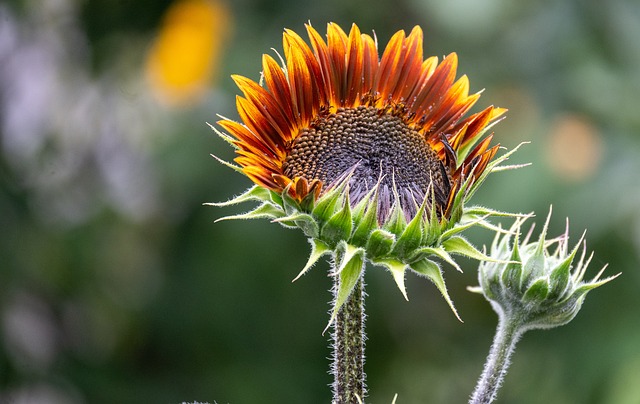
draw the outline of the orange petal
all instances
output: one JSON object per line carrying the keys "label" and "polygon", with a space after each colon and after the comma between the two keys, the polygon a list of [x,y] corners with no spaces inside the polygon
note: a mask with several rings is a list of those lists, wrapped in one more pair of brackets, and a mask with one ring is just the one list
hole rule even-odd
{"label": "orange petal", "polygon": [[451,52],[436,68],[434,72],[429,78],[420,92],[416,97],[414,109],[417,116],[425,119],[425,121],[431,121],[434,107],[445,95],[447,90],[453,83],[455,78],[457,66],[457,55]]}
{"label": "orange petal", "polygon": [[348,38],[343,30],[336,23],[329,23],[327,29],[327,34],[328,52],[330,63],[330,80],[329,84],[332,88],[334,97],[331,102],[337,106],[341,106],[345,105],[346,93],[346,65],[345,56],[347,53],[347,48]]}
{"label": "orange petal", "polygon": [[362,89],[363,80],[364,61],[363,44],[361,34],[357,26],[353,24],[349,35],[348,44],[348,51],[346,65],[346,74],[345,105],[350,106],[355,106],[357,101],[359,101],[363,92]]}
{"label": "orange petal", "polygon": [[273,96],[253,81],[241,76],[234,75],[232,78],[243,92],[246,97],[270,124],[272,128],[276,131],[283,143],[291,139],[291,130],[288,118],[283,110]]}
{"label": "orange petal", "polygon": [[410,34],[406,39],[403,48],[407,50],[404,51],[404,59],[402,62],[402,69],[397,83],[392,92],[392,98],[400,101],[405,102],[419,81],[420,77],[420,72],[423,61],[423,33],[420,27],[415,26]]}
{"label": "orange petal", "polygon": [[291,104],[291,94],[288,82],[282,69],[273,58],[268,55],[263,55],[263,71],[265,83],[270,92],[279,106],[292,132],[297,128],[296,121]]}
{"label": "orange petal", "polygon": [[404,52],[403,48],[405,37],[405,31],[399,31],[393,35],[384,51],[376,77],[375,86],[380,95],[381,99],[385,102],[389,97],[398,81],[401,70],[401,62],[404,58]]}

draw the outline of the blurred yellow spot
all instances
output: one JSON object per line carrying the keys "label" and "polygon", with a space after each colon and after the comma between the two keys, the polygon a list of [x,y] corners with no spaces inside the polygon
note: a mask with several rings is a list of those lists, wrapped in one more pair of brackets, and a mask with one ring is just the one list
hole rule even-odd
{"label": "blurred yellow spot", "polygon": [[231,27],[230,13],[226,5],[216,0],[177,0],[167,11],[157,36],[148,53],[146,65],[146,74],[153,89],[161,100],[171,105],[183,105],[193,103],[201,99],[220,62],[222,49]]}
{"label": "blurred yellow spot", "polygon": [[574,114],[569,114],[557,118],[550,131],[547,144],[547,156],[550,167],[560,178],[571,181],[582,181],[591,176],[599,167],[603,151],[603,142],[600,134],[595,126],[585,118]]}

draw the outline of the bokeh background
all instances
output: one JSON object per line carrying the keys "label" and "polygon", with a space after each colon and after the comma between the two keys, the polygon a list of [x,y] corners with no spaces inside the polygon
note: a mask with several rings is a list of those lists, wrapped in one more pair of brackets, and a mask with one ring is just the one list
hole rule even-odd
{"label": "bokeh background", "polygon": [[[442,56],[455,51],[474,91],[485,90],[477,106],[497,105],[509,108],[508,118],[495,127],[497,141],[509,148],[531,140],[511,161],[532,166],[492,176],[474,198],[478,204],[515,212],[536,212],[540,222],[553,203],[552,234],[560,234],[568,216],[574,242],[586,228],[589,248],[596,251],[590,275],[609,262],[608,274],[624,272],[616,281],[590,294],[576,320],[563,328],[528,333],[521,342],[499,398],[499,403],[640,403],[640,261],[640,2],[632,0],[541,0],[522,2],[507,0],[325,0],[16,0],[0,3],[0,403],[167,403],[196,400],[221,403],[328,403],[330,399],[326,326],[330,284],[325,263],[294,284],[290,282],[305,262],[309,248],[302,234],[265,222],[213,222],[239,209],[206,207],[202,203],[225,200],[249,187],[250,181],[217,163],[209,154],[232,160],[233,151],[206,126],[220,115],[235,118],[233,72],[258,80],[261,54],[281,49],[282,30],[286,27],[302,33],[307,20],[323,33],[328,20],[348,28],[354,22],[385,44],[395,31],[421,25],[425,32],[425,54]],[[491,341],[496,319],[487,302],[465,289],[477,283],[475,263],[463,260],[464,275],[446,267],[449,290],[465,323],[457,322],[431,283],[408,274],[409,303],[404,300],[387,273],[377,267],[368,269],[367,369],[371,403],[389,403],[398,392],[398,403],[463,403],[472,391]],[[479,231],[468,235],[478,245],[490,243],[491,233]]]}

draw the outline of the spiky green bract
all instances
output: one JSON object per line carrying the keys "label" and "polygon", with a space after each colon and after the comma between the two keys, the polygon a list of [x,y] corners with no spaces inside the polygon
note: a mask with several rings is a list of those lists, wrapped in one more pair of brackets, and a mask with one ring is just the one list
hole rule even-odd
{"label": "spiky green bract", "polygon": [[[501,318],[511,318],[518,322],[520,332],[532,329],[545,329],[563,325],[571,321],[579,311],[586,295],[590,291],[616,278],[619,274],[603,279],[599,279],[606,266],[590,281],[584,281],[584,275],[593,255],[587,256],[584,236],[571,251],[568,247],[568,226],[565,234],[550,240],[546,239],[548,225],[551,215],[551,210],[538,241],[529,242],[528,237],[521,243],[520,238],[520,228],[527,218],[518,218],[509,232],[497,235],[492,245],[490,255],[494,261],[483,261],[479,267],[480,290]],[[583,247],[579,258],[575,263],[579,248]]]}
{"label": "spiky green bract", "polygon": [[405,274],[408,269],[430,280],[438,289],[456,316],[458,316],[445,284],[440,262],[445,262],[461,271],[453,256],[460,255],[479,260],[492,260],[463,237],[461,233],[469,228],[479,226],[495,231],[504,231],[491,224],[487,219],[493,216],[520,216],[477,206],[465,207],[466,203],[491,172],[501,171],[519,166],[501,166],[517,148],[489,163],[482,175],[461,185],[447,213],[437,211],[437,204],[430,203],[434,195],[427,194],[413,217],[407,217],[406,211],[401,205],[397,190],[394,190],[395,202],[385,220],[381,222],[378,207],[378,184],[356,203],[350,202],[349,185],[352,176],[346,173],[342,180],[323,191],[317,200],[310,198],[298,201],[291,197],[288,187],[281,194],[256,185],[228,202],[209,205],[226,206],[248,201],[258,201],[259,205],[247,213],[225,217],[218,220],[238,219],[267,218],[289,228],[299,227],[309,239],[312,249],[308,262],[295,279],[301,277],[325,254],[333,259],[335,271],[334,275],[341,277],[333,314],[334,316],[351,292],[356,282],[360,278],[366,262],[386,268],[405,298],[407,294],[405,286]]}

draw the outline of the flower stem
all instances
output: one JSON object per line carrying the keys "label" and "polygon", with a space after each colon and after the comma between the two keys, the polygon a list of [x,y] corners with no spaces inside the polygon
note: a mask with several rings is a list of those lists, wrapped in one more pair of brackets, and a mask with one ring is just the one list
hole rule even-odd
{"label": "flower stem", "polygon": [[469,402],[471,404],[488,404],[494,401],[510,364],[510,359],[515,349],[516,344],[523,332],[519,319],[503,313],[500,317],[495,336],[481,376]]}
{"label": "flower stem", "polygon": [[[333,393],[333,404],[357,404],[363,400],[366,392],[364,366],[364,342],[365,338],[364,329],[364,283],[361,276],[350,296],[338,312],[335,320],[333,338],[334,345],[333,360],[333,372],[334,376]],[[335,290],[338,291],[339,276],[336,276]]]}

